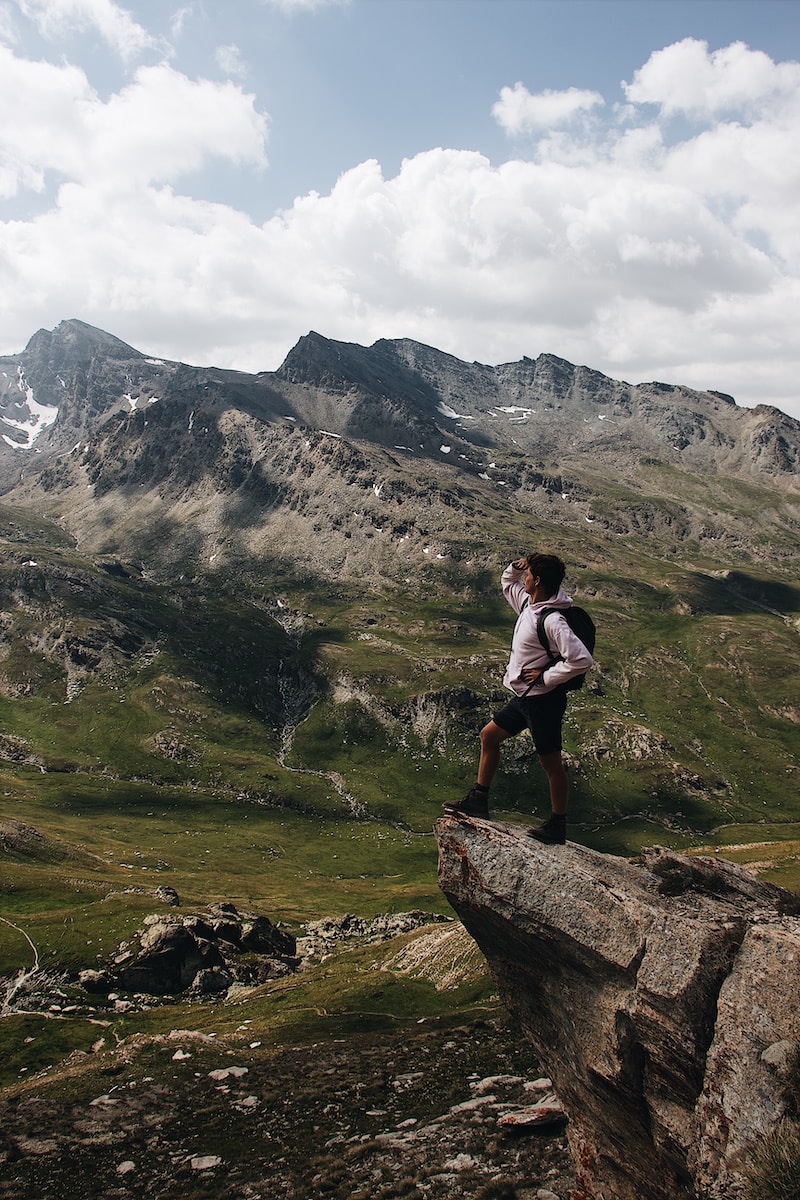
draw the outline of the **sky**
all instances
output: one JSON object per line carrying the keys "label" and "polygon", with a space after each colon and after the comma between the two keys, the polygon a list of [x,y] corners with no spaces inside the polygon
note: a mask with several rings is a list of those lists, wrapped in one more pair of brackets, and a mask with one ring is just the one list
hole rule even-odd
{"label": "sky", "polygon": [[0,354],[17,354],[36,331],[78,317],[153,356],[249,371],[274,370],[306,332],[369,346],[378,338],[411,338],[469,361],[493,364],[551,353],[632,383],[654,380],[731,393],[741,405],[771,404],[800,419],[800,3],[796,0],[135,0],[0,0]]}

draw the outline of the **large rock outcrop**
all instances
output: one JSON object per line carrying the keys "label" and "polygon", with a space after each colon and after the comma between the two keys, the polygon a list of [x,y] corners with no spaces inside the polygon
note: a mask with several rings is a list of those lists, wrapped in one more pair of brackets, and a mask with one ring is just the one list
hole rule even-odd
{"label": "large rock outcrop", "polygon": [[[151,914],[131,943],[123,942],[112,959],[100,969],[82,971],[78,979],[88,992],[107,993],[118,988],[127,992],[160,996],[187,993],[202,995],[225,992],[235,982],[251,985],[294,972],[299,964],[294,936],[275,926],[264,915],[240,914],[232,903],[222,903],[201,914],[171,915]],[[177,895],[170,889],[163,889],[167,903],[177,904]]]}
{"label": "large rock outcrop", "polygon": [[440,887],[487,958],[501,995],[535,1045],[569,1117],[568,1132],[579,1185],[572,1200],[679,1200],[700,1194],[716,1200],[741,1195],[742,1171],[755,1145],[771,1133],[789,1106],[786,1073],[800,1042],[800,923],[798,898],[724,861],[688,858],[660,848],[646,851],[640,864],[573,845],[547,847],[526,836],[524,827],[443,817],[437,824]]}

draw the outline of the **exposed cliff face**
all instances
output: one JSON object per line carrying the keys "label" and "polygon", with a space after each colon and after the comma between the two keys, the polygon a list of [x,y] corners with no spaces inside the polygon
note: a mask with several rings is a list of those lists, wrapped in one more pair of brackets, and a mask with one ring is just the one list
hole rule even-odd
{"label": "exposed cliff face", "polygon": [[[470,475],[485,467],[485,454],[494,450],[520,453],[526,461],[550,458],[559,463],[622,466],[627,477],[643,454],[690,469],[766,479],[792,490],[800,456],[800,423],[773,408],[742,409],[726,395],[655,382],[632,385],[548,354],[494,367],[464,361],[411,340],[380,340],[370,347],[334,341],[313,333],[301,338],[278,370],[255,375],[152,359],[109,334],[73,319],[51,331],[39,330],[20,354],[0,357],[0,487],[5,491],[23,473],[37,470],[92,436],[110,418],[149,412],[156,402],[180,408],[172,440],[189,440],[195,425],[224,411],[246,413],[267,424],[289,422],[451,464]],[[140,437],[147,422],[140,418],[127,432]]]}
{"label": "exposed cliff face", "polygon": [[447,818],[437,822],[441,888],[484,953],[505,1002],[533,1041],[569,1115],[569,1134],[579,1185],[573,1200],[674,1200],[699,1194],[720,1199],[739,1195],[742,1169],[753,1146],[771,1132],[787,1110],[785,1057],[800,1041],[800,922],[797,897],[756,880],[729,862],[689,859],[665,850],[646,851],[643,866],[576,846],[542,847],[517,826]]}
{"label": "exposed cliff face", "polygon": [[[800,423],[774,409],[741,409],[727,396],[656,383],[629,385],[547,354],[495,367],[467,363],[416,342],[380,340],[370,347],[332,341],[313,333],[301,338],[278,371],[254,375],[150,358],[108,334],[75,320],[36,333],[21,354],[0,357],[0,494],[57,520],[85,547],[144,562],[150,571],[189,574],[207,563],[253,556],[305,560],[303,549],[325,536],[328,572],[338,577],[371,578],[392,565],[398,550],[420,563],[430,554],[462,562],[475,548],[465,534],[464,512],[479,518],[478,529],[510,513],[614,536],[643,535],[672,543],[711,540],[728,555],[773,562],[795,553]],[[708,493],[708,479],[720,475],[719,489]],[[739,497],[739,480],[757,489]]]}

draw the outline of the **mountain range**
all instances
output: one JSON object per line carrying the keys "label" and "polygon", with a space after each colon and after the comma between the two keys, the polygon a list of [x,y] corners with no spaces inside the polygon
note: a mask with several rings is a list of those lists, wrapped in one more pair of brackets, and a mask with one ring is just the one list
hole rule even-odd
{"label": "mountain range", "polygon": [[665,531],[677,540],[720,541],[769,562],[796,549],[800,423],[773,407],[741,408],[729,396],[655,382],[631,385],[549,355],[493,367],[463,361],[410,340],[379,341],[369,348],[328,340],[313,332],[300,339],[277,371],[250,374],[155,359],[80,321],[68,320],[52,331],[38,330],[21,354],[0,358],[0,484],[8,497],[61,520],[87,549],[130,556],[163,573],[260,556],[311,560],[324,540],[323,575],[372,576],[397,557],[441,556],[459,563],[474,556],[464,526],[489,509],[515,512],[616,537]]}

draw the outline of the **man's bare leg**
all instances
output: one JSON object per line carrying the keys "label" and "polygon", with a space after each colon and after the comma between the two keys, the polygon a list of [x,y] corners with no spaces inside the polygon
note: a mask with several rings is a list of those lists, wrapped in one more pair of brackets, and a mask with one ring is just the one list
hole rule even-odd
{"label": "man's bare leg", "polygon": [[473,816],[488,818],[488,801],[489,789],[500,760],[500,745],[511,735],[492,720],[480,731],[481,750],[477,780],[470,792],[459,802],[445,804],[445,812],[452,815]]}
{"label": "man's bare leg", "polygon": [[549,786],[552,812],[559,816],[565,816],[567,811],[568,797],[568,779],[564,768],[560,751],[556,751],[549,754],[540,755],[540,762],[547,775]]}
{"label": "man's bare leg", "polygon": [[503,741],[508,739],[511,735],[492,720],[481,730],[480,738],[481,742],[481,753],[479,763],[477,779],[478,785],[487,789],[490,787],[500,761],[500,747]]}
{"label": "man's bare leg", "polygon": [[540,755],[540,762],[547,775],[549,785],[552,814],[540,828],[528,830],[530,836],[545,844],[564,844],[566,837],[566,816],[568,797],[568,781],[559,750],[549,754]]}

